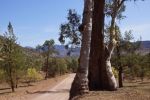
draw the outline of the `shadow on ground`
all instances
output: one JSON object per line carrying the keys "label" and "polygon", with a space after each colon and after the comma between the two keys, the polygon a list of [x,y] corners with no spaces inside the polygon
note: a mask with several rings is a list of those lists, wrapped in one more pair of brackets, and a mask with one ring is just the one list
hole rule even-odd
{"label": "shadow on ground", "polygon": [[33,92],[25,91],[29,94],[39,94],[52,93],[68,93],[69,91],[69,89],[58,89],[60,90],[52,91],[37,91]]}
{"label": "shadow on ground", "polygon": [[0,94],[1,95],[11,93],[13,92],[3,92],[1,93]]}

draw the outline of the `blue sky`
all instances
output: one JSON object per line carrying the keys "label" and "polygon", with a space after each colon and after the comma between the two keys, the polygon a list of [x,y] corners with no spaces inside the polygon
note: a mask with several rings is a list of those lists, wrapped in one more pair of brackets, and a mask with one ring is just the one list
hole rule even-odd
{"label": "blue sky", "polygon": [[[23,46],[31,46],[35,47],[38,44],[42,44],[45,40],[50,39],[54,39],[56,42],[56,44],[59,44],[58,39],[59,30],[59,26],[60,24],[65,22],[66,20],[67,10],[71,8],[76,10],[79,14],[82,14],[83,6],[83,1],[85,0],[0,0],[0,34],[3,34],[7,29],[7,27],[8,23],[10,20],[14,28],[15,33],[18,38],[17,42]],[[142,36],[142,40],[150,40],[150,31],[149,33],[150,25],[150,15],[149,11],[150,9],[150,0],[145,0],[144,2],[140,2],[140,1],[135,3],[133,2],[128,2],[126,11],[124,15],[128,16],[127,17],[126,19],[122,20],[119,24],[123,33],[126,30],[133,30],[133,33],[135,37],[135,39],[137,39],[141,36]]]}

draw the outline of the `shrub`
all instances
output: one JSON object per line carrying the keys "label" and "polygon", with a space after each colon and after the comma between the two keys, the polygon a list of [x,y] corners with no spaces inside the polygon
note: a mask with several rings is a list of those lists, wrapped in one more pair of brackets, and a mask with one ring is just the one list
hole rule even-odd
{"label": "shrub", "polygon": [[112,69],[113,73],[116,79],[117,77],[118,79],[118,72],[113,66]]}
{"label": "shrub", "polygon": [[27,71],[27,82],[29,86],[30,82],[34,82],[42,79],[42,75],[38,73],[36,69],[34,68],[28,68]]}

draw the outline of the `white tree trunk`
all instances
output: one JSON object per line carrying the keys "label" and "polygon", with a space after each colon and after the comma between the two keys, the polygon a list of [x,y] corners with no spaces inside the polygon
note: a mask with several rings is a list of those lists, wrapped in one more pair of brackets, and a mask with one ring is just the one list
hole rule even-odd
{"label": "white tree trunk", "polygon": [[117,82],[115,78],[114,74],[112,70],[111,61],[110,63],[111,56],[115,47],[115,45],[111,44],[111,46],[112,48],[107,49],[109,48],[104,49],[107,51],[106,54],[106,62],[105,60],[106,65],[106,69],[109,83],[110,87],[110,90],[116,90],[118,85],[117,86]]}
{"label": "white tree trunk", "polygon": [[118,85],[117,86],[117,82],[114,75],[112,71],[111,62],[110,63],[111,57],[113,52],[115,47],[116,47],[117,41],[116,42],[115,38],[117,34],[115,32],[115,23],[116,17],[118,13],[118,12],[120,9],[122,5],[125,1],[126,0],[114,0],[116,1],[112,1],[114,2],[114,6],[111,18],[113,19],[111,19],[110,34],[110,42],[108,46],[109,47],[106,47],[105,51],[106,55],[106,59],[105,57],[106,63],[106,68],[109,81],[110,87],[111,85],[111,90],[116,90]]}
{"label": "white tree trunk", "polygon": [[105,49],[105,52],[106,56],[105,54],[106,59],[105,57],[106,63],[105,61],[106,65],[106,69],[108,77],[110,88],[110,90],[116,90],[118,85],[117,86],[117,82],[114,75],[112,71],[111,62],[110,62],[112,54],[113,54],[114,49],[116,46],[117,41],[115,39],[115,34],[116,36],[115,31],[115,18],[112,18],[110,30],[110,42],[107,48],[107,45]]}
{"label": "white tree trunk", "polygon": [[82,42],[79,61],[79,66],[77,72],[77,73],[73,82],[72,85],[70,92],[70,100],[75,96],[79,95],[80,94],[88,92],[88,73],[89,61],[90,47],[91,39],[92,23],[92,0],[84,0],[84,7],[83,16],[82,25],[82,29],[80,30],[82,34]]}

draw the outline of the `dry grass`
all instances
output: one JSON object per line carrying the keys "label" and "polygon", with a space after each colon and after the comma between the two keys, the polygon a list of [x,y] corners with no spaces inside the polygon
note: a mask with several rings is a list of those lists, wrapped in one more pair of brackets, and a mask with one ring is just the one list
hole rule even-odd
{"label": "dry grass", "polygon": [[125,85],[124,87],[119,89],[116,91],[101,91],[93,92],[95,91],[88,93],[90,94],[86,94],[82,96],[77,97],[75,100],[150,100],[150,80],[148,81],[149,80],[142,82],[125,82],[124,85]]}
{"label": "dry grass", "polygon": [[7,84],[0,84],[0,100],[28,100],[36,96],[37,95],[39,95],[35,93],[38,91],[44,91],[48,90],[57,84],[68,76],[69,75],[64,75],[62,76],[57,76],[56,78],[52,78],[45,80],[43,80],[38,82],[32,83],[32,85],[31,86],[27,86],[27,84],[20,84],[19,86],[14,93],[12,93],[10,88],[9,88]]}

